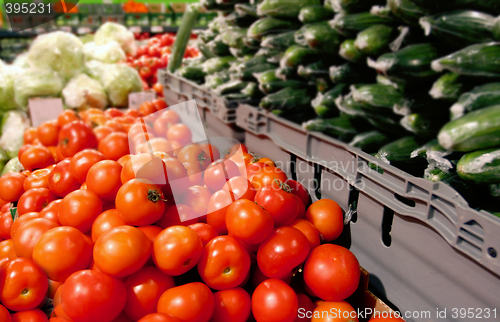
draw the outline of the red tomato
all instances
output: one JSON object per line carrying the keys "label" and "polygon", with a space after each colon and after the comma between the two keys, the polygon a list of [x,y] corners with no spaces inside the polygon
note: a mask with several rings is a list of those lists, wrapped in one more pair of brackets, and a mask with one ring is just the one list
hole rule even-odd
{"label": "red tomato", "polygon": [[245,243],[254,245],[259,244],[271,235],[274,227],[273,219],[269,213],[254,202],[247,199],[240,199],[231,204],[226,213],[226,225],[229,235],[230,235]]}
{"label": "red tomato", "polygon": [[298,293],[297,292],[298,304],[298,313],[296,318],[294,322],[308,321],[308,322],[312,321],[311,320],[310,316],[308,319],[308,316],[312,315],[313,310],[314,312],[315,307],[314,303],[311,300],[306,294]]}
{"label": "red tomato", "polygon": [[263,167],[263,168],[252,176],[249,176],[251,182],[255,189],[258,190],[269,185],[276,188],[280,186],[276,182],[286,182],[287,178],[286,174],[280,168],[274,167],[268,165]]}
{"label": "red tomato", "polygon": [[166,314],[160,313],[151,313],[153,314],[149,314],[140,319],[138,322],[182,322],[179,319]]}
{"label": "red tomato", "polygon": [[167,205],[167,209],[162,217],[154,224],[164,229],[173,226],[179,225],[184,226],[188,226],[194,224],[198,222],[198,216],[190,207],[181,204],[177,205]]}
{"label": "red tomato", "polygon": [[129,147],[129,143],[128,134],[121,132],[116,132],[110,134],[101,140],[98,145],[98,150],[108,159],[116,161],[121,157],[130,153]]}
{"label": "red tomato", "polygon": [[158,97],[163,97],[163,85],[160,83],[155,83],[152,88],[153,88],[153,89],[156,93]]}
{"label": "red tomato", "polygon": [[93,165],[89,170],[87,174],[87,189],[95,193],[104,201],[114,201],[118,191],[122,185],[120,177],[122,169],[121,165],[115,161],[108,160],[104,160]]}
{"label": "red tomato", "polygon": [[158,186],[151,184],[142,183],[136,178],[125,183],[118,191],[116,198],[116,208],[122,218],[127,224],[139,226],[148,225],[152,224],[160,219],[165,209],[164,197],[162,192]]}
{"label": "red tomato", "polygon": [[284,190],[286,188],[278,189],[270,185],[260,189],[255,196],[255,202],[261,207],[267,210],[272,217],[273,218],[275,227],[285,226],[293,222],[299,213],[301,208],[301,201],[296,196],[289,192]]}
{"label": "red tomato", "polygon": [[32,258],[33,250],[36,244],[42,235],[49,230],[58,226],[56,223],[50,220],[42,218],[36,218],[27,222],[19,228],[14,236],[13,241],[13,248],[17,256],[20,257]]}
{"label": "red tomato", "polygon": [[71,192],[77,190],[80,186],[79,182],[76,179],[70,172],[70,159],[66,159],[59,162],[56,166],[51,172],[48,179],[49,187],[52,193],[61,198],[65,196]]}
{"label": "red tomato", "polygon": [[4,306],[0,305],[0,320],[6,322],[10,322],[12,321],[11,316],[9,312]]}
{"label": "red tomato", "polygon": [[341,234],[344,226],[343,219],[343,212],[339,205],[335,201],[328,199],[322,199],[313,203],[308,209],[306,213],[306,219],[312,223],[318,230],[324,241],[329,242],[338,238]]}
{"label": "red tomato", "polygon": [[188,188],[188,192],[184,195],[182,203],[188,206],[194,210],[198,214],[198,218],[202,216],[207,215],[208,205],[211,198],[212,194],[206,187],[202,186],[193,186]]}
{"label": "red tomato", "polygon": [[321,302],[315,309],[312,317],[311,322],[358,322],[357,313],[355,309],[351,305],[343,301],[338,302]]}
{"label": "red tomato", "polygon": [[59,218],[58,218],[60,202],[61,204],[62,200],[63,199],[58,199],[51,202],[44,208],[40,211],[38,218],[43,218],[51,220],[57,224],[58,225],[60,225]]}
{"label": "red tomato", "polygon": [[[6,239],[8,240],[1,241],[0,244],[0,260],[7,258],[9,260],[11,260],[17,258],[13,249],[13,243],[12,239]],[[0,268],[2,266],[1,262],[0,264]]]}
{"label": "red tomato", "polygon": [[33,171],[26,179],[23,184],[23,187],[25,191],[33,188],[49,188],[49,176],[51,172],[48,167],[44,169],[41,169]]}
{"label": "red tomato", "polygon": [[93,129],[95,135],[98,141],[99,142],[109,135],[115,131],[113,129],[109,127],[104,125],[105,126],[98,126]]}
{"label": "red tomato", "polygon": [[162,294],[158,303],[157,308],[158,313],[164,313],[175,317],[184,322],[208,322],[213,314],[214,308],[214,298],[210,289],[205,285],[199,282],[195,282],[172,288],[169,289]]}
{"label": "red tomato", "polygon": [[163,273],[155,267],[149,266],[145,266],[135,273],[127,277],[125,284],[127,291],[127,303],[124,311],[127,315],[127,316],[136,321],[149,314],[155,313],[157,308],[157,304],[162,294],[169,289],[175,287],[174,279],[170,276]]}
{"label": "red tomato", "polygon": [[82,184],[86,181],[86,177],[89,170],[92,166],[98,162],[107,159],[102,153],[95,150],[87,149],[88,150],[83,150],[75,154],[71,159],[70,166],[70,170],[71,174],[75,177],[80,184]]}
{"label": "red tomato", "polygon": [[299,182],[291,179],[289,179],[284,183],[289,186],[291,190],[291,193],[298,197],[303,203],[306,207],[309,204],[310,198],[309,194],[305,187]]}
{"label": "red tomato", "polygon": [[[304,281],[313,294],[310,294],[327,301],[342,301],[354,293],[358,286],[360,277],[360,270],[358,261],[354,255],[347,249],[341,246],[330,244],[325,244],[315,248],[310,254],[305,263],[303,271],[304,273]],[[335,285],[334,289],[330,285]]]}
{"label": "red tomato", "polygon": [[59,115],[57,120],[59,127],[62,127],[67,124],[72,122],[73,121],[77,121],[78,119],[77,115],[76,114],[73,110],[65,110]]}
{"label": "red tomato", "polygon": [[25,191],[23,187],[24,181],[26,180],[27,176],[21,173],[13,172],[9,172],[11,173],[7,173],[0,177],[0,198],[5,201],[9,202],[13,202],[18,201],[24,192]]}
{"label": "red tomato", "polygon": [[60,127],[57,121],[47,121],[43,123],[37,128],[37,138],[39,139],[40,143],[44,145],[45,146],[53,146],[57,145],[58,141],[58,136]]}
{"label": "red tomato", "polygon": [[23,311],[33,309],[40,305],[45,298],[48,288],[48,280],[45,274],[32,259],[26,258],[17,258],[7,263],[0,271],[0,300],[2,304],[10,310],[15,311]]}
{"label": "red tomato", "polygon": [[59,208],[59,220],[62,225],[67,226],[75,227],[83,233],[87,233],[91,230],[92,224],[99,214],[102,213],[103,204],[100,198],[94,193],[88,190],[77,190],[67,195],[63,200]]}
{"label": "red tomato", "polygon": [[162,231],[155,239],[153,249],[153,258],[156,265],[161,271],[169,275],[176,276],[183,274],[193,268],[198,263],[203,251],[203,245],[201,240],[197,233],[191,229],[183,226],[172,226]]}
{"label": "red tomato", "polygon": [[0,238],[3,239],[9,239],[11,238],[10,233],[13,222],[12,216],[9,210],[0,216]]}
{"label": "red tomato", "polygon": [[92,149],[96,148],[98,144],[97,139],[91,127],[86,124],[82,121],[74,121],[69,123],[68,123],[62,127],[59,133],[59,145],[61,152],[64,157],[72,157],[78,152],[85,149]]}
{"label": "red tomato", "polygon": [[144,266],[151,255],[151,250],[152,246],[150,241],[146,235],[137,228],[130,226],[120,226],[112,229],[100,236],[95,243],[93,253],[94,263],[99,270],[104,273],[111,276],[121,278],[134,273]]}
{"label": "red tomato", "polygon": [[205,284],[213,289],[220,290],[235,288],[241,285],[245,280],[249,272],[250,266],[250,257],[248,252],[240,242],[231,236],[220,236],[215,238],[205,246],[197,267],[199,273]]}
{"label": "red tomato", "polygon": [[39,309],[35,309],[31,310],[19,312],[12,314],[11,319],[12,317],[12,322],[45,322],[49,321],[45,313]]}
{"label": "red tomato", "polygon": [[28,144],[32,144],[37,137],[37,128],[31,127],[26,130],[25,131],[23,135],[23,141],[25,145]]}
{"label": "red tomato", "polygon": [[17,207],[17,211],[19,215],[22,215],[29,212],[39,212],[45,207],[52,201],[56,199],[56,198],[49,189],[43,188],[34,188],[36,189],[31,189],[25,192],[19,199]]}
{"label": "red tomato", "polygon": [[123,116],[123,112],[117,108],[111,107],[113,108],[109,108],[104,111],[104,115],[108,118],[111,119],[116,117],[120,117]]}
{"label": "red tomato", "polygon": [[13,223],[11,229],[11,237],[12,239],[15,235],[15,234],[19,228],[20,227],[30,220],[31,220],[38,217],[39,214],[36,212],[30,212],[19,216]]}
{"label": "red tomato", "polygon": [[48,148],[43,146],[33,145],[24,151],[21,156],[20,161],[24,168],[31,171],[32,170],[44,168],[49,166],[54,163],[54,158],[52,152]]}
{"label": "red tomato", "polygon": [[293,322],[297,316],[298,308],[298,301],[297,296],[291,287],[281,280],[277,279],[270,279],[261,283],[255,290],[252,296],[252,312],[257,322]]}
{"label": "red tomato", "polygon": [[[269,167],[269,165],[264,163],[251,163],[247,165],[246,166],[246,176],[249,181],[251,181],[253,176],[264,168]],[[265,169],[271,171],[273,171],[270,169]]]}
{"label": "red tomato", "polygon": [[320,237],[318,230],[308,221],[303,219],[296,219],[295,221],[290,224],[290,226],[295,228],[302,232],[305,235],[309,242],[311,252],[314,248],[315,248],[321,244]]}
{"label": "red tomato", "polygon": [[227,190],[221,190],[214,193],[211,197],[208,203],[207,212],[207,223],[211,226],[220,234],[227,234],[228,232],[226,224],[226,219],[227,211],[230,206],[234,201],[234,197]]}
{"label": "red tomato", "polygon": [[54,299],[55,294],[60,287],[61,287],[63,283],[62,282],[54,281],[49,279],[49,287],[47,293],[47,298]]}
{"label": "red tomato", "polygon": [[205,223],[196,223],[188,226],[188,228],[189,228],[195,231],[199,236],[202,241],[203,245],[204,246],[213,239],[217,237],[219,235],[218,234],[214,228],[209,225]]}
{"label": "red tomato", "polygon": [[265,241],[260,244],[257,254],[257,262],[260,269],[264,274],[270,278],[285,279],[293,273],[294,269],[305,261],[310,251],[308,239],[296,228],[284,226],[276,229]]}
{"label": "red tomato", "polygon": [[181,145],[186,145],[190,143],[192,143],[192,135],[191,131],[187,125],[183,124],[175,124],[170,127],[167,131],[166,135],[168,140],[178,141]]}
{"label": "red tomato", "polygon": [[33,259],[43,270],[51,280],[56,281],[63,282],[72,274],[77,271],[82,270],[88,267],[92,258],[92,244],[89,239],[76,228],[64,226],[52,229],[43,234],[38,241],[33,251]]}
{"label": "red tomato", "polygon": [[226,190],[232,192],[234,195],[234,199],[243,199],[254,200],[256,192],[249,180],[245,177],[241,176],[235,176],[227,181],[225,185],[223,186],[222,190]]}
{"label": "red tomato", "polygon": [[240,174],[238,166],[231,160],[227,160],[219,159],[208,166],[204,173],[204,181],[206,186],[213,192],[217,191],[222,189],[228,180],[239,175]]}
{"label": "red tomato", "polygon": [[101,213],[95,220],[92,225],[91,231],[92,241],[95,243],[100,236],[113,228],[120,226],[126,225],[125,221],[121,217],[116,209],[110,209]]}
{"label": "red tomato", "polygon": [[61,296],[62,302],[62,307],[69,317],[80,322],[94,322],[96,321],[109,322],[116,318],[124,308],[126,301],[127,292],[123,282],[97,271],[83,270],[73,274],[65,281]]}
{"label": "red tomato", "polygon": [[224,290],[214,293],[214,303],[215,303],[213,316],[210,321],[215,322],[223,321],[228,322],[244,322],[249,319],[251,311],[251,299],[248,293],[241,288],[236,288],[232,289]]}
{"label": "red tomato", "polygon": [[169,127],[180,122],[180,119],[178,115],[175,111],[171,110],[166,110],[153,122],[154,131],[158,137],[159,136],[166,137],[166,134]]}
{"label": "red tomato", "polygon": [[166,103],[163,99],[157,99],[153,101],[153,104],[157,112],[158,111],[168,108],[167,107],[169,106]]}
{"label": "red tomato", "polygon": [[[201,170],[205,170],[211,163],[211,158],[209,154],[203,149],[201,145],[197,144],[190,144],[183,147],[177,152],[177,159],[183,163],[191,163],[196,164],[200,166]],[[178,118],[177,114],[174,115]]]}

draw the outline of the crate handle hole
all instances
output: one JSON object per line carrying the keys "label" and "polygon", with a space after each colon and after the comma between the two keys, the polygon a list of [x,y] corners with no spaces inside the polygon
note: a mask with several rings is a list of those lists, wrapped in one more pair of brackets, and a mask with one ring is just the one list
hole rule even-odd
{"label": "crate handle hole", "polygon": [[394,215],[394,211],[386,207],[384,207],[383,217],[382,222],[382,241],[385,246],[390,247],[392,243],[392,238],[391,234]]}
{"label": "crate handle hole", "polygon": [[494,248],[490,247],[489,247],[487,251],[488,251],[489,256],[493,257],[491,258],[496,258],[497,256],[497,252]]}
{"label": "crate handle hole", "polygon": [[415,201],[412,200],[402,196],[396,193],[394,195],[397,200],[410,207],[415,207],[416,205]]}

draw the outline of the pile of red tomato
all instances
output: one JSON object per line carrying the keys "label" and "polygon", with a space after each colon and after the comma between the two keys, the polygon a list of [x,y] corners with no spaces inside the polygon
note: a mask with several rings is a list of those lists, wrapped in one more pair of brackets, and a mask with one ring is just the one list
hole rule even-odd
{"label": "pile of red tomato", "polygon": [[[25,144],[19,152],[19,159],[25,170],[0,177],[1,216],[0,221],[0,308],[0,321],[38,322],[49,320],[42,309],[54,308],[50,313],[50,322],[131,322],[207,322],[358,321],[354,308],[345,301],[358,287],[360,272],[358,260],[348,249],[330,243],[340,236],[343,228],[343,211],[333,200],[324,199],[310,204],[309,194],[301,184],[291,179],[269,159],[256,157],[238,144],[223,152],[209,143],[192,143],[191,129],[181,123],[177,112],[157,103],[143,111],[129,110],[122,112],[113,108],[103,111],[92,109],[79,113],[67,110],[55,120],[27,130],[24,136]],[[348,317],[337,318],[319,313],[334,310],[349,312]],[[150,150],[163,166],[151,167]],[[167,181],[153,185],[165,173]],[[172,202],[173,190],[182,202]],[[302,317],[297,314],[301,311],[310,313]],[[136,176],[138,164],[142,175]]]}

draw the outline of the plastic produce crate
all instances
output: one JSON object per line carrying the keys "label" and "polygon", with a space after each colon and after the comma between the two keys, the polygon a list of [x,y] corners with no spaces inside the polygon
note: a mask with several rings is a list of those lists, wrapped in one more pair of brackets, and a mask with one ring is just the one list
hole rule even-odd
{"label": "plastic produce crate", "polygon": [[[473,308],[475,315],[490,309],[491,318],[496,307],[496,321],[499,317],[500,289],[500,219],[489,214],[471,209],[463,198],[452,188],[442,183],[436,183],[414,177],[367,154],[358,149],[320,133],[307,133],[298,125],[251,106],[242,104],[237,109],[237,125],[245,130],[245,143],[250,150],[283,163],[288,174],[300,181],[307,187],[314,201],[317,197],[333,199],[345,210],[351,207],[357,208],[357,212],[347,226],[339,243],[351,249],[371,275],[370,284],[375,293],[386,298],[401,311],[414,315],[408,321],[437,321],[437,310],[447,310],[447,320],[460,321],[473,321],[470,317],[460,315],[460,309]],[[370,163],[378,165],[378,171],[370,167]],[[428,311],[431,318],[422,318]]]}
{"label": "plastic produce crate", "polygon": [[164,87],[164,96],[167,104],[172,105],[176,104],[180,102],[195,99],[206,128],[207,133],[211,136],[233,137],[241,141],[244,139],[244,132],[235,126],[236,120],[236,115],[237,103],[230,103],[218,97],[199,85],[177,76],[170,73],[165,70],[158,70],[158,78]]}

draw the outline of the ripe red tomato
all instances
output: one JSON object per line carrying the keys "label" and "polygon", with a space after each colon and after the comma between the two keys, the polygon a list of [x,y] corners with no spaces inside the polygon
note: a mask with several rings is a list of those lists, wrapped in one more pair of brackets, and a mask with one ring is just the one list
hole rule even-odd
{"label": "ripe red tomato", "polygon": [[250,256],[248,252],[240,242],[233,237],[229,236],[220,236],[215,238],[204,247],[203,252],[197,266],[199,273],[204,283],[213,289],[220,290],[235,288],[241,285],[245,280],[249,273],[250,267]]}
{"label": "ripe red tomato", "polygon": [[166,134],[169,127],[180,122],[180,119],[178,115],[175,111],[171,110],[166,110],[155,120],[153,124],[154,132],[157,136],[162,137],[166,137]]}
{"label": "ripe red tomato", "polygon": [[121,132],[116,132],[110,134],[101,140],[98,145],[98,150],[108,159],[116,161],[121,157],[130,153],[129,147],[129,143],[128,134]]}
{"label": "ripe red tomato", "polygon": [[56,198],[49,189],[43,188],[34,188],[36,189],[31,189],[25,192],[19,199],[17,207],[17,211],[19,215],[22,215],[29,212],[39,212],[51,202],[56,199]]}
{"label": "ripe red tomato", "polygon": [[138,322],[183,322],[177,318],[171,316],[166,314],[160,313],[151,313],[153,314],[149,314],[140,319]]}
{"label": "ripe red tomato", "polygon": [[298,301],[297,296],[291,287],[281,280],[277,279],[270,279],[261,283],[255,290],[252,296],[252,312],[257,322],[293,322],[297,316],[298,308]]}
{"label": "ripe red tomato", "polygon": [[87,190],[77,190],[64,197],[59,208],[59,220],[62,225],[67,226],[75,227],[83,233],[87,233],[91,230],[92,224],[99,214],[102,213],[103,205],[101,200],[94,192]]}
{"label": "ripe red tomato", "polygon": [[137,228],[130,226],[120,226],[112,229],[100,236],[95,243],[93,253],[94,263],[99,270],[104,273],[111,276],[121,278],[134,273],[144,266],[151,255],[151,250],[152,246],[150,241],[146,235]]}
{"label": "ripe red tomato", "polygon": [[59,226],[54,222],[50,220],[42,218],[36,218],[27,222],[19,228],[14,236],[13,241],[13,248],[17,256],[20,257],[32,258],[33,249],[40,238],[43,234],[53,228]]}
{"label": "ripe red tomato", "polygon": [[219,236],[215,229],[209,225],[205,223],[196,223],[188,226],[188,228],[189,228],[195,231],[199,236],[202,241],[203,245],[204,246],[213,239]]}
{"label": "ripe red tomato", "polygon": [[63,282],[72,274],[77,271],[82,270],[88,267],[92,258],[92,244],[88,238],[76,228],[65,226],[52,229],[44,233],[38,241],[33,250],[33,259],[52,281],[56,281]]}
{"label": "ripe red tomato", "polygon": [[177,205],[173,204],[167,204],[167,209],[164,214],[155,224],[155,225],[164,229],[173,226],[179,225],[184,226],[188,226],[194,224],[198,222],[198,215],[189,207],[181,204]]}
{"label": "ripe red tomato", "polygon": [[167,108],[168,106],[164,100],[162,99],[157,99],[153,101],[153,104],[157,112],[158,111],[159,111]]}
{"label": "ripe red tomato", "polygon": [[64,312],[72,319],[81,322],[94,322],[96,321],[109,322],[116,318],[124,308],[126,301],[127,292],[123,282],[98,271],[86,270],[82,270],[73,274],[65,281],[61,296],[61,302]]}
{"label": "ripe red tomato", "polygon": [[19,312],[12,314],[11,319],[12,317],[12,322],[45,322],[49,321],[45,313],[39,309],[35,309],[31,310]]}
{"label": "ripe red tomato", "polygon": [[40,211],[38,218],[43,218],[51,220],[57,224],[57,225],[61,225],[60,224],[58,216],[60,203],[62,202],[62,199],[58,199],[51,202],[44,208]]}
{"label": "ripe red tomato", "polygon": [[9,202],[13,202],[18,201],[21,196],[25,191],[23,187],[24,181],[26,180],[27,176],[21,173],[15,172],[7,173],[0,177],[0,198],[5,201]]}
{"label": "ripe red tomato", "polygon": [[33,145],[25,150],[22,154],[20,160],[19,160],[25,169],[30,171],[47,167],[54,163],[54,159],[53,155],[50,150],[46,147],[37,145]]}
{"label": "ripe red tomato", "polygon": [[49,279],[49,287],[47,293],[47,298],[54,299],[55,294],[60,287],[61,287],[63,283],[62,282],[54,281]]}
{"label": "ripe red tomato", "polygon": [[264,274],[270,278],[284,279],[290,276],[296,268],[306,260],[310,250],[309,243],[306,237],[296,228],[285,226],[276,229],[265,241],[260,244],[257,254],[257,262],[260,269]]}
{"label": "ripe red tomato", "polygon": [[229,235],[230,235],[245,243],[254,245],[259,244],[270,236],[274,227],[273,219],[269,213],[254,202],[247,199],[240,199],[231,204],[226,213],[226,225]]}
{"label": "ripe red tomato", "polygon": [[[183,147],[177,152],[177,159],[183,163],[191,163],[198,164],[201,168],[201,170],[204,170],[212,163],[210,154],[207,154],[205,150],[203,149],[201,145],[197,144],[190,144]],[[169,124],[175,124],[173,120],[169,120]],[[166,118],[167,117],[160,117],[158,120]],[[177,114],[174,115],[178,118]]]}
{"label": "ripe red tomato", "polygon": [[23,135],[23,141],[25,145],[28,144],[32,144],[37,138],[37,128],[33,127],[29,127],[31,128],[26,129]]}
{"label": "ripe red tomato", "polygon": [[175,286],[174,278],[161,272],[158,268],[150,266],[145,266],[135,273],[127,277],[125,284],[127,291],[127,303],[124,311],[127,315],[127,316],[136,321],[149,314],[155,313],[157,308],[157,304],[162,294],[167,290]]}
{"label": "ripe red tomato", "polygon": [[302,293],[297,293],[298,303],[298,313],[296,318],[294,322],[298,322],[305,321],[310,322],[311,318],[306,317],[313,312],[315,308],[315,305],[307,295]]}
{"label": "ripe red tomato", "polygon": [[12,322],[11,316],[9,311],[2,305],[0,305],[0,320],[6,322]]}
{"label": "ripe red tomato", "polygon": [[172,288],[169,289],[162,294],[158,303],[157,308],[158,313],[164,313],[177,318],[184,322],[208,322],[213,314],[214,308],[214,298],[210,289],[204,283],[195,282]]}
{"label": "ripe red tomato", "polygon": [[342,301],[337,302],[321,302],[315,309],[312,317],[311,322],[358,322],[357,312],[349,303]]}
{"label": "ripe red tomato", "polygon": [[122,166],[118,162],[109,160],[104,160],[93,165],[88,171],[86,183],[87,185],[87,189],[95,193],[104,201],[110,202],[115,200],[118,191],[122,185],[120,177],[121,176]]}
{"label": "ripe red tomato", "polygon": [[15,235],[15,234],[19,228],[20,227],[28,221],[38,217],[39,214],[36,212],[30,212],[19,216],[18,219],[13,222],[11,229],[11,237],[12,239]]}
{"label": "ripe red tomato", "polygon": [[[153,88],[153,89],[156,93],[158,97],[163,97],[163,85],[160,83],[155,83],[152,88]],[[163,62],[165,62],[164,59]]]}
{"label": "ripe red tomato", "polygon": [[318,230],[321,235],[323,240],[327,242],[333,241],[341,235],[344,226],[343,219],[343,213],[341,208],[335,201],[328,199],[322,199],[313,203],[307,210],[306,215],[306,219],[312,223]]}
{"label": "ripe red tomato", "polygon": [[59,162],[56,166],[51,172],[48,179],[49,187],[52,193],[61,198],[65,196],[71,192],[76,190],[80,187],[80,183],[76,179],[70,172],[70,159],[66,159]]}
{"label": "ripe red tomato", "polygon": [[71,174],[75,177],[80,184],[82,184],[86,181],[86,177],[89,170],[92,166],[98,162],[107,159],[101,152],[95,150],[87,149],[88,150],[83,150],[75,154],[71,159],[70,166],[70,170]]}
{"label": "ripe red tomato", "polygon": [[250,180],[255,189],[258,190],[266,186],[270,185],[278,189],[279,185],[277,182],[286,182],[288,176],[280,168],[269,166],[265,166],[253,175],[252,175]]}
{"label": "ripe red tomato", "polygon": [[76,114],[73,110],[69,110],[69,109],[64,111],[58,116],[57,120],[59,127],[62,127],[67,124],[72,122],[73,121],[77,121],[78,119],[77,115]]}
{"label": "ripe red tomato", "polygon": [[45,169],[39,169],[32,172],[26,179],[23,184],[23,187],[25,191],[35,188],[49,188],[49,176],[51,172],[52,171],[48,168],[43,168]]}
{"label": "ripe red tomato", "polygon": [[0,238],[3,239],[9,239],[11,238],[10,233],[13,222],[12,216],[9,210],[0,216]]}
{"label": "ripe red tomato", "polygon": [[175,124],[170,127],[167,131],[166,135],[168,140],[176,141],[180,143],[180,144],[184,146],[188,144],[192,143],[192,135],[191,131],[187,125],[183,124]]}
{"label": "ripe red tomato", "polygon": [[258,190],[255,196],[255,202],[261,207],[267,210],[272,217],[273,218],[275,227],[279,227],[288,225],[295,220],[300,211],[301,201],[296,196],[289,192],[284,190],[286,188],[277,189],[273,186],[269,185]]}
{"label": "ripe red tomato", "polygon": [[[355,256],[347,249],[341,246],[330,244],[325,244],[315,248],[310,254],[305,263],[303,271],[304,273],[304,280],[307,286],[313,295],[327,301],[342,301],[351,295],[358,287],[360,276],[360,272],[359,263]],[[331,285],[335,285],[334,289]]]}
{"label": "ripe red tomato", "polygon": [[[8,240],[1,241],[0,244],[0,260],[7,258],[8,260],[12,260],[16,258],[18,258],[17,257],[13,249],[13,243],[12,239],[6,239]],[[3,265],[0,261],[0,267]]]}
{"label": "ripe red tomato", "polygon": [[118,191],[116,198],[116,208],[122,218],[127,224],[132,225],[140,226],[153,224],[161,218],[165,209],[164,197],[162,192],[158,186],[151,184],[142,183],[137,179],[132,179],[125,183]]}
{"label": "ripe red tomato", "polygon": [[211,197],[208,203],[207,212],[207,223],[211,226],[220,234],[227,234],[228,232],[226,224],[226,219],[227,211],[230,206],[234,201],[234,196],[231,195],[229,191],[222,190],[214,193]]}
{"label": "ripe red tomato", "polygon": [[0,271],[0,300],[3,305],[9,309],[15,311],[23,311],[33,309],[40,305],[45,298],[48,288],[48,280],[45,274],[32,259],[26,258],[17,258],[7,263]]}
{"label": "ripe red tomato", "polygon": [[115,131],[111,128],[107,126],[98,126],[93,129],[94,133],[95,134],[98,141],[98,142],[102,140],[109,135]]}
{"label": "ripe red tomato", "polygon": [[249,180],[245,177],[241,176],[236,176],[229,179],[223,187],[222,190],[226,190],[232,192],[234,195],[234,199],[247,199],[253,201],[255,198],[256,192]]}
{"label": "ripe red tomato", "polygon": [[[261,171],[264,168],[269,167],[269,165],[264,163],[259,163],[261,162],[257,163],[251,163],[247,164],[245,168],[246,176],[249,181],[252,181],[252,177],[257,173]],[[252,155],[248,154],[249,156],[253,157]],[[246,158],[246,155],[244,155],[244,158]],[[272,171],[270,168],[269,171]]]}
{"label": "ripe red tomato", "polygon": [[211,321],[244,322],[249,319],[251,311],[251,299],[248,293],[241,288],[235,288],[233,289],[224,290],[214,293],[214,312]]}
{"label": "ripe red tomato", "polygon": [[92,241],[95,243],[100,236],[113,228],[120,226],[126,225],[125,221],[121,217],[116,209],[110,209],[101,213],[95,220],[92,225],[91,231]]}
{"label": "ripe red tomato", "polygon": [[290,187],[292,193],[300,199],[306,207],[309,204],[310,198],[309,194],[305,187],[299,182],[291,179],[289,179],[284,183]]}
{"label": "ripe red tomato", "polygon": [[222,189],[228,180],[239,175],[240,174],[238,166],[231,160],[227,160],[219,159],[208,166],[204,173],[204,181],[206,186],[213,192],[215,192]]}
{"label": "ripe red tomato", "polygon": [[61,127],[59,134],[59,142],[58,146],[60,147],[62,155],[65,157],[72,157],[78,152],[85,149],[92,149],[97,148],[98,142],[96,137],[91,127],[82,121],[73,121]]}
{"label": "ripe red tomato", "polygon": [[302,232],[305,235],[309,242],[311,252],[314,248],[315,248],[321,244],[320,237],[318,230],[308,221],[303,219],[296,219],[295,221],[290,224],[290,226],[295,228]]}
{"label": "ripe red tomato", "polygon": [[39,139],[40,143],[44,145],[45,146],[53,146],[57,145],[58,141],[58,136],[60,127],[57,121],[47,121],[43,123],[37,128],[37,138]]}
{"label": "ripe red tomato", "polygon": [[182,203],[188,206],[193,209],[196,214],[200,217],[206,215],[207,215],[208,205],[211,198],[212,194],[209,189],[203,186],[192,186],[188,188],[187,193],[183,196]]}

